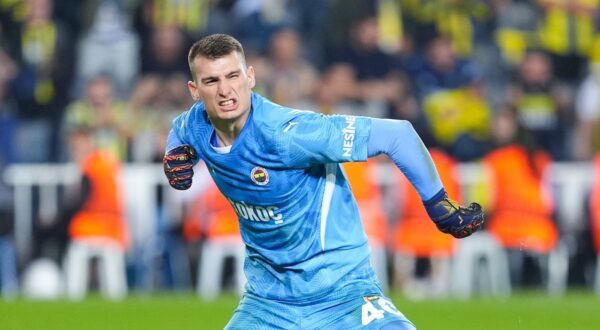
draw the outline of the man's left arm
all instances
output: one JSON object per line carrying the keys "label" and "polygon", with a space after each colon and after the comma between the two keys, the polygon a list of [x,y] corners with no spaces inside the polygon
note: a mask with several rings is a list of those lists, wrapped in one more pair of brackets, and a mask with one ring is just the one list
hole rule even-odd
{"label": "man's left arm", "polygon": [[403,120],[373,119],[371,121],[371,126],[367,149],[368,156],[372,157],[383,153],[387,155],[405,175],[418,192],[424,204],[425,209],[440,231],[450,234],[457,238],[466,237],[481,228],[484,222],[484,213],[480,205],[472,202],[468,207],[464,207],[449,198],[442,184],[429,152],[412,126],[408,121]]}

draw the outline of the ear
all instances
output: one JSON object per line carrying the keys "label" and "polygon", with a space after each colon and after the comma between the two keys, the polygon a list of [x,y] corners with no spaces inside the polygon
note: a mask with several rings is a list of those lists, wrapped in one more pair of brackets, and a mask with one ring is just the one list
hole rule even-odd
{"label": "ear", "polygon": [[194,101],[198,101],[201,100],[196,84],[194,81],[188,81],[187,85],[189,90],[190,94],[194,100]]}
{"label": "ear", "polygon": [[249,86],[250,88],[254,88],[256,83],[255,76],[255,72],[253,67],[252,66],[248,66],[247,71],[247,75]]}

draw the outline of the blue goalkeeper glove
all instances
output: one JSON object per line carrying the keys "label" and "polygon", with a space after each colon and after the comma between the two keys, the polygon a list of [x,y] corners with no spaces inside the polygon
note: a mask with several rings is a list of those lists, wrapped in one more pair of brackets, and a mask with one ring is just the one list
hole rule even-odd
{"label": "blue goalkeeper glove", "polygon": [[461,206],[456,202],[450,199],[444,189],[443,189],[429,200],[423,203],[429,216],[433,221],[441,232],[447,233],[457,238],[463,238],[468,236],[478,230],[483,226],[485,219],[484,213],[482,207],[476,203],[472,203],[466,208]]}
{"label": "blue goalkeeper glove", "polygon": [[170,150],[166,153],[163,159],[163,167],[169,183],[174,188],[180,190],[185,190],[190,188],[192,184],[193,168],[194,164],[198,159],[197,153],[195,149],[188,145],[181,145]]}

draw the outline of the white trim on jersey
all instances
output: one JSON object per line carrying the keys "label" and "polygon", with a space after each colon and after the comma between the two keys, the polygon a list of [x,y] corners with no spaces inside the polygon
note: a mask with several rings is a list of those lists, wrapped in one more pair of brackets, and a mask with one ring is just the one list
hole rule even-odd
{"label": "white trim on jersey", "polygon": [[325,164],[326,176],[326,180],[321,208],[320,227],[320,240],[322,251],[326,250],[325,249],[325,238],[327,223],[328,215],[335,187],[337,174],[338,164],[336,163],[329,163]]}
{"label": "white trim on jersey", "polygon": [[232,145],[221,147],[216,147],[212,145],[211,144],[211,148],[215,151],[220,154],[226,154],[230,153],[232,146]]}

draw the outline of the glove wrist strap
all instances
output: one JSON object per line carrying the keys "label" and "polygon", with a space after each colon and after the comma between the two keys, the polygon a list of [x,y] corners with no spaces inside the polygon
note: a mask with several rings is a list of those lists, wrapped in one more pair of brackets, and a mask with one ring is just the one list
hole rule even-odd
{"label": "glove wrist strap", "polygon": [[445,198],[447,198],[447,194],[444,188],[441,188],[439,192],[438,192],[432,197],[426,201],[422,201],[425,206],[427,209],[427,207],[435,205]]}
{"label": "glove wrist strap", "polygon": [[435,196],[424,203],[425,208],[429,216],[434,222],[439,223],[451,217],[459,210],[460,206],[453,201],[448,198],[446,191],[442,188]]}

